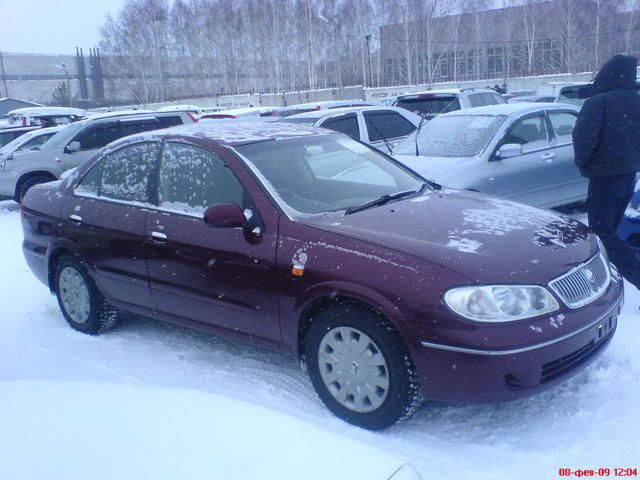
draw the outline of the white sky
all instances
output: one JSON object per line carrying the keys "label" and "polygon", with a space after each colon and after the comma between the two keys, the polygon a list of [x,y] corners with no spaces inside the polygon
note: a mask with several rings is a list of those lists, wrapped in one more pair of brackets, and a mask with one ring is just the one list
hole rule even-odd
{"label": "white sky", "polygon": [[97,46],[99,39],[99,27],[103,24],[108,13],[116,14],[118,10],[125,0],[0,0],[0,50],[5,52],[22,53],[47,53],[74,54],[76,46],[86,49]]}

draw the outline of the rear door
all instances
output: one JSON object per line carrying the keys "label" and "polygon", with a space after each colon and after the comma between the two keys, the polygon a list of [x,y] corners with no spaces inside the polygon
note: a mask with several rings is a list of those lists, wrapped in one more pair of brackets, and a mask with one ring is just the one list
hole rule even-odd
{"label": "rear door", "polygon": [[544,112],[540,112],[535,114],[522,117],[514,121],[498,145],[513,144],[518,144],[522,146],[523,153],[519,156],[501,159],[493,158],[495,189],[489,192],[493,194],[532,205],[545,206],[553,202],[553,198],[557,196],[557,192],[553,192],[553,164],[556,158],[555,148],[551,141]]}
{"label": "rear door", "polygon": [[76,187],[73,194],[66,199],[62,208],[62,236],[71,239],[79,246],[81,257],[93,272],[96,282],[107,297],[127,304],[148,309],[155,309],[148,283],[146,261],[151,251],[148,247],[145,235],[145,226],[149,205],[149,193],[160,150],[160,142],[145,142],[123,147],[105,156],[88,171]]}
{"label": "rear door", "polygon": [[[215,153],[197,146],[168,141],[164,146],[159,169],[156,208],[149,212],[144,232],[154,248],[148,264],[151,287],[158,310],[161,314],[183,318],[277,341],[281,339],[278,314],[278,278],[276,266],[277,223],[265,224],[251,197],[222,157],[222,152]],[[249,223],[247,228],[210,228],[203,222],[203,213],[207,206],[229,202],[239,205],[244,211]]]}
{"label": "rear door", "polygon": [[412,123],[399,113],[391,110],[369,111],[362,112],[366,129],[366,136],[364,141],[391,154],[386,147],[385,140],[390,143],[392,147],[415,130],[417,128]]}

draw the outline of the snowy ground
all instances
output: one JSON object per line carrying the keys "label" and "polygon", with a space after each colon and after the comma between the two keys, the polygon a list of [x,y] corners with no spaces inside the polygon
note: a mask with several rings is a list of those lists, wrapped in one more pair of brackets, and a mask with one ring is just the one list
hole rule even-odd
{"label": "snowy ground", "polygon": [[[288,357],[134,316],[107,334],[91,338],[68,328],[52,295],[31,275],[20,252],[22,236],[17,208],[12,202],[0,202],[0,312],[0,479],[142,478],[141,472],[154,473],[146,478],[213,478],[206,458],[216,460],[217,449],[208,447],[228,434],[231,442],[236,441],[235,429],[272,439],[264,452],[291,452],[291,457],[318,452],[323,463],[337,467],[323,478],[370,478],[364,469],[355,475],[343,466],[344,458],[363,459],[363,465],[375,465],[377,448],[411,464],[427,479],[533,479],[558,478],[558,468],[640,467],[640,293],[628,287],[625,308],[611,346],[595,364],[562,386],[523,401],[493,406],[451,406],[426,404],[411,420],[384,432],[374,433],[354,428],[334,418],[321,404],[306,377]],[[273,460],[246,458],[247,478],[273,478]],[[158,458],[172,458],[186,469],[159,469],[150,464]],[[259,425],[253,433],[245,415],[263,412],[269,426]],[[91,475],[91,465],[112,475]],[[218,414],[205,415],[209,404]],[[295,478],[285,469],[281,478]],[[223,478],[239,478],[230,473]]]}

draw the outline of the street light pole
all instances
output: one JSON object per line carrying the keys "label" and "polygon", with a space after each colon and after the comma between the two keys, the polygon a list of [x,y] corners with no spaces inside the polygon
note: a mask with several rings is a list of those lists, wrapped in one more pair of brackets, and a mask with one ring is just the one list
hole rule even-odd
{"label": "street light pole", "polygon": [[368,65],[369,87],[373,88],[373,84],[372,65],[371,60],[370,43],[372,36],[369,32],[365,36],[367,52]]}

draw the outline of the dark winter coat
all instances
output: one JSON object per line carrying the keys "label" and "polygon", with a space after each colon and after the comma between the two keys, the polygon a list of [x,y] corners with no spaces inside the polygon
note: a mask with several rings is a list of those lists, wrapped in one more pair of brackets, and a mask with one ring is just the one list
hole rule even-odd
{"label": "dark winter coat", "polygon": [[635,91],[637,61],[635,57],[624,55],[615,55],[603,66],[594,79],[594,85],[598,93],[585,102],[579,115],[573,134],[575,161],[583,176],[591,178],[627,175],[640,171],[640,95]]}

